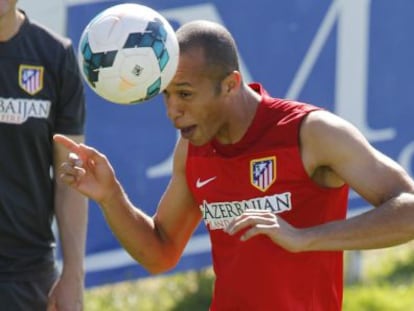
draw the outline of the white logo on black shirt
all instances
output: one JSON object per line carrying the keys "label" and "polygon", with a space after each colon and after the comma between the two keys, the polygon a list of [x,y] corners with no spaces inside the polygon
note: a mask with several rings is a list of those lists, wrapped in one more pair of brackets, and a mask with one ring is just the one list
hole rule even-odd
{"label": "white logo on black shirt", "polygon": [[21,124],[25,122],[29,117],[47,119],[50,113],[51,101],[49,100],[20,99],[8,98],[0,98],[0,123]]}

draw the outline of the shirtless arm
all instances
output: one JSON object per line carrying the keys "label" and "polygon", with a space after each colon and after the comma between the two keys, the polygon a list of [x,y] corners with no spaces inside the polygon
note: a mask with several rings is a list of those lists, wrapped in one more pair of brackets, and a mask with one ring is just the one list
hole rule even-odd
{"label": "shirtless arm", "polygon": [[155,215],[151,217],[133,205],[127,196],[115,175],[114,171],[106,157],[95,149],[81,144],[77,144],[62,136],[55,136],[55,141],[62,144],[71,151],[79,155],[83,163],[82,167],[75,165],[75,161],[69,160],[61,167],[62,179],[74,188],[98,203],[101,208],[109,226],[121,244],[133,258],[151,273],[160,273],[172,268],[176,265],[191,235],[201,219],[201,213],[195,205],[192,197],[187,187],[185,176],[185,163],[187,148],[187,144],[181,140],[177,145],[174,156],[173,171],[171,180],[159,204]]}
{"label": "shirtless arm", "polygon": [[305,229],[298,229],[291,226],[278,216],[266,214],[260,215],[249,212],[238,219],[227,229],[230,234],[234,234],[244,228],[251,227],[242,238],[246,240],[258,234],[266,234],[275,242],[292,251],[329,250],[367,249],[386,247],[406,242],[414,238],[414,182],[408,175],[397,163],[373,148],[356,128],[344,120],[327,112],[313,112],[305,120],[301,129],[302,158],[308,174],[323,186],[328,187],[346,183],[366,200],[376,208],[365,213],[345,220],[332,222]]}
{"label": "shirtless arm", "polygon": [[402,168],[393,160],[373,148],[356,128],[340,118],[326,112],[321,112],[310,116],[303,130],[303,139],[311,159],[307,163],[316,168],[323,166],[327,167],[337,176],[345,182],[375,208],[359,216],[313,228],[305,232],[308,239],[306,248],[313,249],[367,249],[387,247],[409,241],[414,237],[414,182]]}

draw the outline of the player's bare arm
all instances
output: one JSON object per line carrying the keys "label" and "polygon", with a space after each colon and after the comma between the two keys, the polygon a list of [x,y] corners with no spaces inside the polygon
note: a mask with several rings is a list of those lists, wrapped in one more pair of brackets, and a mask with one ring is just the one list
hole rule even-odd
{"label": "player's bare arm", "polygon": [[228,233],[233,234],[243,229],[249,228],[241,238],[246,240],[258,234],[266,234],[275,242],[292,251],[359,249],[365,249],[386,247],[402,243],[411,240],[414,236],[414,183],[407,173],[394,161],[374,149],[354,126],[342,119],[327,112],[312,112],[304,121],[301,131],[301,150],[303,162],[306,170],[316,183],[324,187],[339,187],[345,182],[375,208],[366,213],[347,220],[328,223],[305,229],[296,229],[285,222],[282,218],[265,212],[249,211],[240,217],[228,227]]}
{"label": "player's bare arm", "polygon": [[[306,167],[315,167],[317,172],[318,168],[328,167],[339,178],[345,182],[376,209],[362,215],[343,221],[324,225],[307,231],[307,235],[312,238],[311,242],[308,247],[312,249],[363,249],[387,247],[411,240],[414,236],[414,182],[403,169],[393,160],[373,148],[358,130],[354,126],[342,119],[327,112],[318,112],[311,114],[304,124],[302,140],[304,144],[304,154],[307,149],[310,160],[304,163]],[[328,182],[327,186],[332,186]]]}
{"label": "player's bare arm", "polygon": [[99,204],[110,227],[122,245],[134,259],[152,273],[160,273],[172,268],[176,265],[191,235],[201,219],[201,213],[195,206],[185,180],[185,170],[186,144],[181,141],[177,146],[175,153],[172,178],[160,202],[154,217],[150,217],[132,204],[117,179],[114,171],[106,157],[95,149],[81,144],[77,144],[63,136],[55,136],[55,140],[79,156],[83,164],[82,168],[76,165],[77,160],[69,158],[63,165],[61,179]]}
{"label": "player's bare arm", "polygon": [[[76,191],[67,186],[57,177],[55,187],[55,209],[63,255],[63,267],[61,275],[49,293],[49,307],[66,307],[75,310],[81,310],[83,305],[84,275],[84,263],[85,245],[87,225],[87,202],[85,198]],[[62,163],[66,161],[68,150],[61,145],[54,143],[54,174],[58,176],[58,169]],[[78,135],[69,137],[78,143],[84,142],[84,135]]]}
{"label": "player's bare arm", "polygon": [[196,204],[192,195],[187,185],[185,170],[188,141],[180,139],[176,147],[174,157],[173,172],[168,186],[161,199],[154,217],[154,221],[164,242],[169,245],[168,250],[169,250],[167,258],[170,260],[167,267],[163,269],[170,268],[176,265],[194,231],[201,221],[202,215],[200,209]]}

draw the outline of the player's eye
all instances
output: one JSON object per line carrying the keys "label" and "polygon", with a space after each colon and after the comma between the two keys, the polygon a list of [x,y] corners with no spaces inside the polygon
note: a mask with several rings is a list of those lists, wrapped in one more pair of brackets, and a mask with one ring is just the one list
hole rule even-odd
{"label": "player's eye", "polygon": [[192,95],[191,92],[185,91],[179,91],[178,94],[180,98],[188,98]]}

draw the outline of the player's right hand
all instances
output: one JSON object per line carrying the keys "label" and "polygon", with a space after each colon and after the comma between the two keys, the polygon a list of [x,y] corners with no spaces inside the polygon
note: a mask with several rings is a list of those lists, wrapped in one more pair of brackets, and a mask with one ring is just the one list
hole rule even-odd
{"label": "player's right hand", "polygon": [[61,164],[59,171],[61,180],[81,193],[101,205],[104,205],[111,201],[113,196],[122,191],[119,183],[116,178],[114,171],[106,156],[95,149],[84,144],[79,144],[64,135],[56,134],[53,138],[55,142],[64,146],[69,151],[67,160]]}

